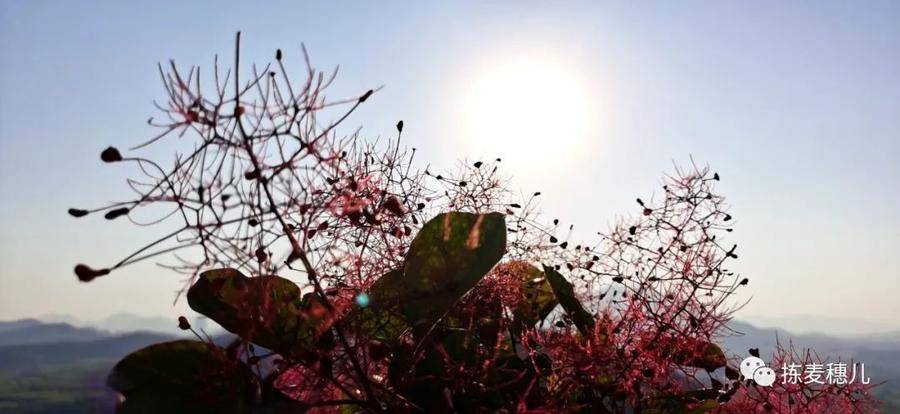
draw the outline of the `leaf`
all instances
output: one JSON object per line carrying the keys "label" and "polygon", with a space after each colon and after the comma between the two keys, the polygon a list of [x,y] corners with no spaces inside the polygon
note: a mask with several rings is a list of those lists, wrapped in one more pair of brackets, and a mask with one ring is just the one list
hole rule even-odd
{"label": "leaf", "polygon": [[430,323],[444,314],[484,276],[504,256],[506,241],[506,226],[504,216],[500,213],[477,214],[458,212],[452,212],[439,215],[426,223],[414,239],[406,256],[404,272],[398,283],[401,309],[413,326]]}
{"label": "leaf", "polygon": [[399,336],[410,327],[405,316],[400,310],[400,306],[403,272],[399,268],[387,273],[375,282],[370,289],[368,294],[369,300],[368,306],[364,308],[355,308],[345,319],[353,322],[365,333],[368,338],[391,344],[395,344]]}
{"label": "leaf", "polygon": [[184,412],[199,413],[250,413],[253,406],[257,388],[249,368],[241,362],[229,359],[223,349],[203,342],[187,340],[180,340],[151,345],[134,352],[119,361],[108,376],[107,382],[110,387],[124,395],[125,400],[116,412],[121,414],[142,413]]}
{"label": "leaf", "polygon": [[714,411],[719,407],[719,403],[714,399],[709,399],[701,402],[695,405],[687,411],[687,414],[701,414]]}
{"label": "leaf", "polygon": [[740,375],[739,371],[736,369],[726,365],[725,370],[725,374],[727,379],[731,380],[735,380],[739,379]]}
{"label": "leaf", "polygon": [[575,296],[572,284],[565,279],[561,274],[552,268],[545,265],[544,270],[548,281],[558,302],[573,320],[576,326],[583,336],[588,336],[593,330],[595,321],[593,315],[586,310]]}
{"label": "leaf", "polygon": [[344,319],[354,324],[370,338],[395,346],[400,335],[412,327],[415,321],[424,324],[432,321],[443,315],[485,275],[502,256],[505,249],[505,219],[498,213],[479,215],[467,213],[447,213],[438,216],[428,222],[412,242],[405,267],[388,272],[376,281],[368,290],[369,304],[364,308],[356,308]]}
{"label": "leaf", "polygon": [[465,333],[466,342],[483,346],[489,349],[494,349],[501,338],[501,320],[504,310],[499,296],[482,295],[468,296],[464,298],[443,317],[432,333],[432,338],[445,338],[460,332]]}
{"label": "leaf", "polygon": [[714,371],[719,368],[726,367],[727,359],[719,346],[709,342],[700,342],[688,352],[694,352],[676,357],[676,363],[679,365],[689,366],[703,369],[710,372]]}
{"label": "leaf", "polygon": [[188,303],[192,309],[213,319],[225,329],[261,346],[283,354],[304,357],[314,353],[317,342],[330,328],[333,323],[333,314],[313,293],[301,297],[300,289],[292,281],[276,276],[263,276],[248,278],[236,270],[224,268],[203,272],[187,294]]}
{"label": "leaf", "polygon": [[670,391],[666,391],[650,397],[648,397],[647,406],[644,412],[650,414],[686,414],[686,410],[689,404],[690,404],[689,399],[680,394]]}
{"label": "leaf", "polygon": [[671,414],[675,413],[690,414],[701,414],[714,411],[721,405],[716,401],[715,396],[718,395],[718,391],[706,389],[688,391],[683,393],[664,392],[649,399],[646,413],[653,414]]}
{"label": "leaf", "polygon": [[532,327],[537,323],[545,319],[558,304],[556,298],[544,272],[529,263],[520,261],[513,261],[500,265],[500,272],[508,274],[512,280],[520,281],[522,294],[513,312],[515,320],[527,327]]}

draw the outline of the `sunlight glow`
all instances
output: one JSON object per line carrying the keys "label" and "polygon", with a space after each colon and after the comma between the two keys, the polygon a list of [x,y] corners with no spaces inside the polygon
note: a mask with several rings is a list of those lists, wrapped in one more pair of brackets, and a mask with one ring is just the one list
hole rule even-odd
{"label": "sunlight glow", "polygon": [[511,59],[496,61],[477,71],[462,94],[460,117],[463,139],[468,146],[487,156],[499,155],[515,163],[548,162],[552,164],[559,164],[589,149],[595,140],[596,112],[591,82],[572,65],[560,59],[546,56],[524,56]]}

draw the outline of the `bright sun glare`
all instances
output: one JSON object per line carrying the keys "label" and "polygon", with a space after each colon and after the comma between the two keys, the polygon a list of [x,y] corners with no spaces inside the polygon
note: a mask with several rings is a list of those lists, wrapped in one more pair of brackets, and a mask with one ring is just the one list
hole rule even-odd
{"label": "bright sun glare", "polygon": [[591,83],[572,66],[558,59],[529,57],[523,57],[495,62],[479,70],[463,92],[461,107],[462,134],[468,146],[487,156],[500,155],[515,163],[548,162],[556,165],[588,149],[594,139],[597,112],[594,107]]}

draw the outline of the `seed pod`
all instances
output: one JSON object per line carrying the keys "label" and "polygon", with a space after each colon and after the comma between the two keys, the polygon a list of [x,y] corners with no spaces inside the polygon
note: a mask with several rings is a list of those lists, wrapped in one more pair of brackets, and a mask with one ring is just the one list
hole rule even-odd
{"label": "seed pod", "polygon": [[178,327],[182,330],[187,330],[191,329],[191,326],[186,317],[182,316],[178,316]]}
{"label": "seed pod", "polygon": [[244,174],[244,178],[248,180],[254,180],[259,179],[261,175],[259,170],[255,169],[247,172]]}
{"label": "seed pod", "polygon": [[380,215],[364,210],[363,213],[366,220],[366,223],[370,225],[376,225],[381,224],[381,220]]}
{"label": "seed pod", "polygon": [[81,209],[72,208],[68,209],[68,214],[76,218],[85,216],[90,213],[89,212],[89,211],[82,209]]}
{"label": "seed pod", "polygon": [[401,217],[405,214],[405,210],[400,201],[397,197],[391,196],[386,199],[383,205],[383,208],[392,214],[396,216]]}
{"label": "seed pod", "polygon": [[108,211],[104,216],[105,219],[109,220],[113,220],[121,216],[126,215],[129,213],[129,208],[124,207],[120,208],[119,208]]}
{"label": "seed pod", "polygon": [[346,217],[354,224],[358,224],[362,218],[362,213],[358,210],[353,210],[346,213]]}
{"label": "seed pod", "polygon": [[74,271],[79,280],[83,282],[88,282],[94,279],[94,278],[106,275],[110,273],[110,269],[101,269],[97,270],[83,264],[79,264],[75,266]]}
{"label": "seed pod", "polygon": [[263,263],[267,260],[268,256],[264,249],[265,248],[259,247],[255,252],[255,256],[256,258],[259,263]]}
{"label": "seed pod", "polygon": [[123,158],[118,150],[114,147],[110,146],[101,152],[101,159],[103,162],[110,163],[122,161]]}

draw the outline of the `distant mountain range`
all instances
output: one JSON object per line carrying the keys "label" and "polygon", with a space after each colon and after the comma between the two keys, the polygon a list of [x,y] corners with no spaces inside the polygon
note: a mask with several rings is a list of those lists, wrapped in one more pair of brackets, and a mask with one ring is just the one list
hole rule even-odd
{"label": "distant mountain range", "polygon": [[877,316],[869,318],[845,317],[834,317],[818,315],[798,314],[791,315],[748,315],[742,315],[742,320],[757,327],[774,327],[797,334],[820,334],[838,337],[869,337],[874,335],[900,337],[900,326],[897,319],[883,316]]}
{"label": "distant mountain range", "polygon": [[85,340],[81,339],[66,341],[5,346],[0,347],[0,371],[11,371],[28,370],[53,365],[74,363],[87,360],[99,360],[113,359],[117,360],[138,349],[154,343],[172,340],[173,336],[144,332],[140,332],[92,340]]}
{"label": "distant mountain range", "polygon": [[130,352],[151,344],[172,339],[177,335],[148,332],[119,333],[87,327],[79,327],[60,322],[46,323],[33,318],[0,323],[0,413],[113,413],[116,395],[105,384],[107,374],[115,363]]}
{"label": "distant mountain range", "polygon": [[64,323],[43,323],[35,319],[26,319],[10,322],[0,322],[0,346],[37,344],[44,343],[87,341],[95,340],[107,337],[109,333],[90,328],[80,328]]}
{"label": "distant mountain range", "polygon": [[[92,326],[74,326],[68,323],[26,319],[0,323],[0,413],[40,413],[111,412],[115,396],[105,386],[105,378],[111,367],[128,353],[147,345],[186,336],[184,332],[178,330],[174,322],[166,319],[122,314],[105,319]],[[758,328],[748,323],[733,321],[729,328],[742,334],[723,338],[721,342],[728,353],[737,358],[746,357],[748,348],[758,348],[766,359],[776,347],[776,339],[784,343],[792,342],[797,348],[811,348],[824,358],[852,360],[866,363],[866,373],[874,383],[885,383],[875,389],[876,397],[884,401],[883,413],[900,412],[900,333],[863,336],[837,337],[815,334],[797,335],[775,328]],[[217,342],[228,342],[227,336],[219,336]],[[68,317],[69,322],[85,324]]]}
{"label": "distant mountain range", "polygon": [[145,316],[128,313],[117,313],[103,319],[95,321],[87,321],[79,319],[69,315],[52,314],[39,317],[37,319],[42,322],[49,323],[63,323],[77,327],[92,328],[113,333],[123,333],[140,331],[147,332],[155,332],[171,334],[176,334],[178,331],[176,317],[168,318],[157,316]]}
{"label": "distant mountain range", "polygon": [[[774,328],[758,328],[745,322],[731,321],[730,328],[742,334],[724,338],[720,341],[728,351],[741,358],[747,356],[749,348],[758,348],[764,359],[768,359],[776,348],[777,341],[786,346],[791,343],[799,350],[809,349],[815,352],[820,358],[835,361],[839,358],[845,362],[852,361],[865,364],[866,375],[870,377],[873,384],[885,382],[882,386],[875,388],[875,394],[884,400],[900,401],[900,333],[889,333],[863,336],[859,335],[844,337],[829,336],[821,334],[808,334],[798,335]],[[900,405],[896,407],[900,412]]]}
{"label": "distant mountain range", "polygon": [[[865,373],[871,380],[873,384],[879,384],[873,391],[874,396],[882,402],[881,413],[900,413],[900,332],[892,332],[866,335],[832,336],[817,333],[795,334],[779,328],[759,328],[746,322],[732,321],[728,326],[736,333],[720,340],[727,353],[739,359],[749,356],[748,349],[758,348],[763,359],[769,360],[780,342],[784,347],[792,344],[798,350],[810,349],[826,362],[835,361],[839,358],[844,362],[852,361],[865,364]],[[780,367],[776,367],[776,371],[780,373]]]}

